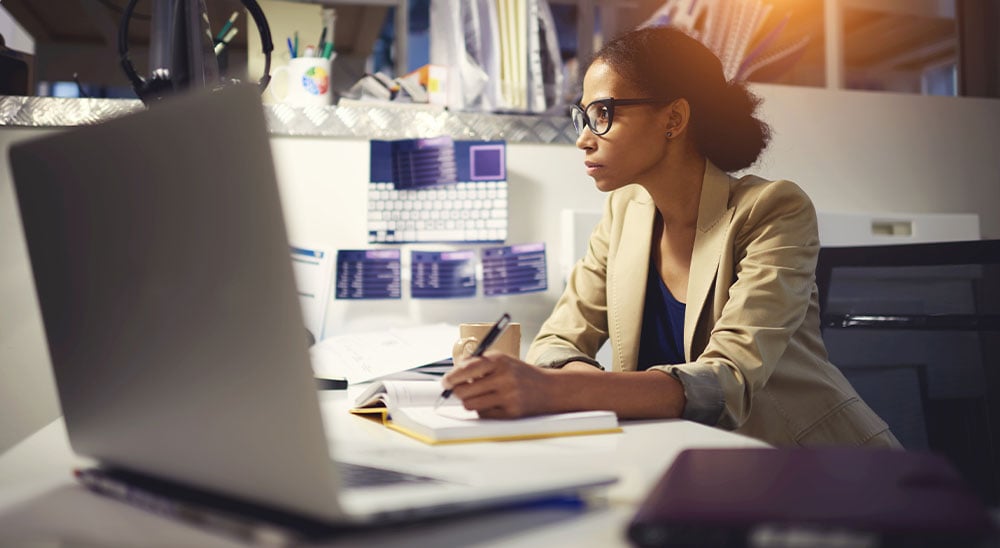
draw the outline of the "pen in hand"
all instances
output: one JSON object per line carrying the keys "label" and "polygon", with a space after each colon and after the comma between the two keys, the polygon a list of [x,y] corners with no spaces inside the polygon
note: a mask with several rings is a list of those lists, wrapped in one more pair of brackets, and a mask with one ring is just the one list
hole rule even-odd
{"label": "pen in hand", "polygon": [[[502,333],[509,323],[511,319],[508,313],[504,313],[496,323],[491,328],[470,356],[471,357],[481,356],[489,347]],[[452,389],[445,389],[436,401],[433,408],[436,409],[445,401],[449,398],[452,393]]]}

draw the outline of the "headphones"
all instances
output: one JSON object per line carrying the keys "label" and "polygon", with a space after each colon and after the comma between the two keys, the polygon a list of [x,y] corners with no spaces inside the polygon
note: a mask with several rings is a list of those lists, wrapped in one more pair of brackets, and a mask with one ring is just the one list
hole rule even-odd
{"label": "headphones", "polygon": [[[175,91],[175,85],[168,70],[162,69],[156,69],[148,80],[139,75],[136,71],[128,55],[128,25],[138,0],[130,0],[123,12],[118,34],[118,47],[121,65],[139,98],[148,105],[165,97]],[[260,92],[264,92],[270,81],[271,53],[274,49],[269,26],[262,10],[256,0],[241,0],[242,4],[251,14],[259,33],[265,60],[263,75],[259,81]]]}

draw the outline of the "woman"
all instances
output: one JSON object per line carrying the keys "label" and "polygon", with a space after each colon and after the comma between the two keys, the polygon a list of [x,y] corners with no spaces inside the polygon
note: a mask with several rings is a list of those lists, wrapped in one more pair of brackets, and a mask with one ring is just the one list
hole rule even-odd
{"label": "woman", "polygon": [[[577,410],[610,409],[623,418],[685,418],[752,436],[776,445],[900,445],[883,421],[863,402],[835,366],[830,364],[821,338],[814,271],[819,248],[816,216],[810,200],[794,183],[747,176],[735,179],[726,174],[753,165],[769,139],[769,128],[753,116],[758,101],[740,85],[726,83],[719,60],[704,46],[676,29],[660,28],[634,31],[610,42],[597,55],[584,76],[582,102],[572,110],[586,169],[600,191],[610,192],[602,220],[592,234],[588,253],[572,272],[566,289],[529,350],[526,359],[540,368],[494,352],[470,359],[444,377],[444,385],[468,407],[487,417],[510,417]],[[612,372],[604,372],[593,356],[609,337],[614,357]]]}

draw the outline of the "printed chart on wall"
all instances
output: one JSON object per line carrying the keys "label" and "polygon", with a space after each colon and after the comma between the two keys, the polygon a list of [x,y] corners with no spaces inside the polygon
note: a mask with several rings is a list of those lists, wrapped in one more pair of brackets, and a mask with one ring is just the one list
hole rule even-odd
{"label": "printed chart on wall", "polygon": [[456,141],[447,136],[431,138],[388,141],[371,141],[370,179],[368,197],[367,225],[369,243],[472,242],[505,242],[508,231],[508,189],[506,167],[506,149],[504,141]]}
{"label": "printed chart on wall", "polygon": [[295,246],[291,246],[291,256],[294,274],[305,326],[317,340],[321,340],[324,334],[323,329],[330,284],[332,263],[329,252],[323,249]]}
{"label": "printed chart on wall", "polygon": [[397,249],[380,249],[378,250],[339,250],[337,254],[336,299],[400,299],[402,282],[401,277],[401,252]]}
{"label": "printed chart on wall", "polygon": [[[480,271],[482,282],[482,296],[495,297],[543,291],[547,290],[547,262],[545,244],[539,242],[497,247],[485,247],[478,251],[474,249],[403,251],[399,249],[338,250],[336,263],[335,300],[398,299],[408,297],[414,299],[455,299],[477,297]],[[409,275],[409,285],[403,284],[404,269]],[[409,295],[404,295],[402,288],[409,288]]]}
{"label": "printed chart on wall", "polygon": [[482,266],[484,295],[488,297],[543,291],[547,289],[546,255],[544,242],[483,249]]}
{"label": "printed chart on wall", "polygon": [[476,256],[474,250],[459,250],[461,251],[438,252],[414,251],[411,255],[411,298],[446,298],[475,297],[477,288],[475,266]]}

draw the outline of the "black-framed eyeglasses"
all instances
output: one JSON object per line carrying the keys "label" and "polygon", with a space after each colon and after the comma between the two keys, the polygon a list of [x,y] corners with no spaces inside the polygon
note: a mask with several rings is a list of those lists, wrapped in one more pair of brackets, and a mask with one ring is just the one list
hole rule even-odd
{"label": "black-framed eyeglasses", "polygon": [[615,108],[619,106],[650,104],[663,104],[671,102],[663,99],[648,98],[630,99],[603,98],[592,101],[584,107],[572,104],[571,115],[574,126],[578,136],[582,133],[584,128],[588,127],[595,136],[605,135],[611,128]]}

